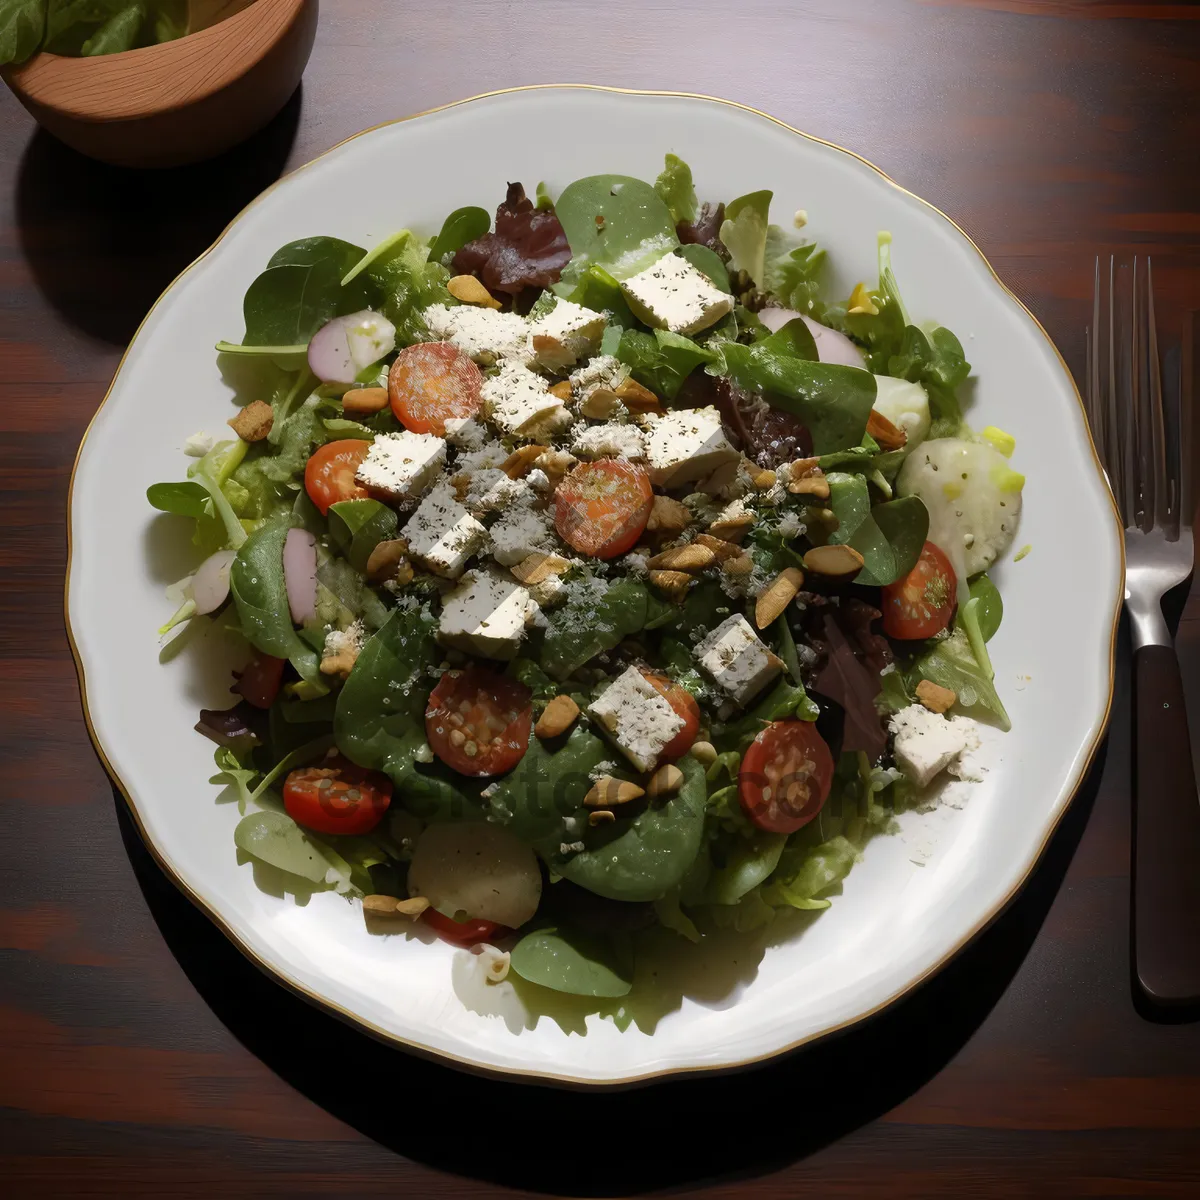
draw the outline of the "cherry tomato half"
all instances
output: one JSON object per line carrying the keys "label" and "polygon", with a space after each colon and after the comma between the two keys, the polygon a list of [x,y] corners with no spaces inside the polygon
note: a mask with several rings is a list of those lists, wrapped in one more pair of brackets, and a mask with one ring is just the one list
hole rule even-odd
{"label": "cherry tomato half", "polygon": [[749,820],[761,830],[789,835],[816,817],[828,797],[835,768],[829,747],[811,722],[790,719],[772,722],[757,735],[744,756],[738,779],[740,803]]}
{"label": "cherry tomato half", "polygon": [[470,417],[480,409],[483,377],[479,367],[466,355],[449,342],[417,343],[401,350],[389,371],[389,398],[394,415],[410,431],[445,437],[445,424],[448,419]]}
{"label": "cherry tomato half", "polygon": [[287,660],[256,652],[239,674],[233,690],[241,694],[248,703],[258,708],[269,710],[280,689],[283,671]]}
{"label": "cherry tomato half", "polygon": [[957,583],[956,575],[946,555],[933,543],[927,541],[916,565],[908,575],[882,589],[882,623],[884,632],[891,637],[904,640],[930,638],[948,626],[956,605]]}
{"label": "cherry tomato half", "polygon": [[531,690],[521,683],[483,667],[471,666],[464,670],[451,670],[444,673],[428,699],[425,718],[427,739],[436,756],[448,766],[464,775],[478,777],[502,774],[513,768],[526,753],[532,725]]}
{"label": "cherry tomato half", "polygon": [[499,931],[504,932],[505,928],[494,922],[481,919],[470,919],[460,922],[445,916],[436,909],[430,908],[423,913],[423,918],[443,939],[458,945],[467,946],[491,940]]}
{"label": "cherry tomato half", "polygon": [[646,525],[653,503],[653,494],[649,477],[644,468],[620,459],[602,459],[578,465],[560,482],[555,492],[555,525],[560,536],[577,551],[601,559],[610,559],[631,549],[637,542]]}
{"label": "cherry tomato half", "polygon": [[294,770],[286,777],[283,788],[283,798],[286,811],[299,824],[318,833],[356,835],[366,834],[378,824],[389,807],[392,794],[392,783],[385,775],[359,767],[336,755],[312,765]]}
{"label": "cherry tomato half", "polygon": [[330,442],[316,450],[308,461],[305,471],[305,487],[310,498],[322,514],[326,515],[330,506],[339,501],[368,498],[368,492],[355,482],[355,473],[369,451],[370,443],[364,440],[344,439]]}
{"label": "cherry tomato half", "polygon": [[664,747],[659,757],[664,761],[675,761],[687,753],[696,738],[699,728],[701,714],[697,701],[685,688],[666,677],[643,671],[643,676],[667,701],[684,722],[684,727]]}

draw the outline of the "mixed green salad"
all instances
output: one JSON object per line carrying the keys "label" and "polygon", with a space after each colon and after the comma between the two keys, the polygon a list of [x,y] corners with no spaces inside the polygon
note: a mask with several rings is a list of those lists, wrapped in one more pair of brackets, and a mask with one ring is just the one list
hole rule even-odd
{"label": "mixed green salad", "polygon": [[199,568],[178,587],[182,605],[161,631],[216,620],[246,639],[232,708],[202,712],[197,729],[217,743],[215,780],[238,794],[237,850],[282,872],[292,891],[331,888],[360,900],[370,929],[432,933],[485,954],[489,975],[607,1001],[628,993],[643,932],[658,926],[696,943],[718,929],[764,929],[783,911],[825,909],[869,837],[946,772],[970,779],[977,719],[1008,728],[986,645],[1001,621],[1001,598],[986,572],[1015,534],[1024,479],[1009,465],[1014,441],[999,429],[970,430],[955,394],[971,369],[951,331],[909,319],[880,234],[878,280],[838,302],[822,286],[825,252],[802,238],[803,213],[771,225],[769,191],[699,204],[688,165],[671,155],[656,182],[600,174],[532,199],[512,183],[493,220],[482,207],[453,211],[432,239],[405,228],[369,250],[329,236],[284,245],[246,290],[242,340],[218,344],[220,370],[242,404],[229,439],[193,435],[186,479],[149,488],[153,507],[191,519]]}
{"label": "mixed green salad", "polygon": [[0,65],[22,62],[39,51],[68,56],[91,56],[111,54],[174,40],[189,32],[189,0],[0,0]]}

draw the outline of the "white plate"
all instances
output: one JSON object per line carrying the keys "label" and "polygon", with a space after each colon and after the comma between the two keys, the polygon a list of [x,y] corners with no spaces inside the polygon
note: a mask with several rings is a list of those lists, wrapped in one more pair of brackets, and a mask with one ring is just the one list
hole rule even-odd
{"label": "white plate", "polygon": [[[1082,777],[1103,732],[1110,703],[1115,630],[1123,579],[1121,535],[1071,377],[1050,340],[953,223],[859,158],[737,105],[695,97],[637,94],[587,88],[539,88],[487,96],[361,134],[285,179],[256,200],[160,298],[131,344],[81,450],[71,490],[68,618],[94,741],[164,870],[254,961],[302,994],[383,1037],[479,1069],[579,1084],[628,1082],[686,1070],[711,1070],[758,1061],[872,1014],[939,967],[1000,911],[1029,874]],[[806,208],[810,234],[830,251],[834,294],[875,276],[876,232],[892,231],[895,271],[914,320],[941,320],[958,334],[975,369],[973,421],[999,424],[1017,438],[1016,463],[1028,479],[1019,545],[1032,545],[1028,558],[996,569],[1007,613],[991,649],[1014,731],[989,740],[990,775],[963,807],[907,815],[899,835],[875,838],[830,909],[759,954],[726,949],[678,970],[682,998],[665,1004],[652,1034],[606,1022],[523,1018],[510,994],[485,990],[483,1005],[506,1009],[504,1017],[476,1012],[445,943],[368,936],[357,907],[329,893],[304,906],[263,892],[234,854],[235,806],[214,804],[212,744],[192,731],[198,707],[227,705],[228,663],[215,645],[199,645],[162,666],[155,630],[169,611],[162,588],[193,565],[181,520],[153,515],[144,498],[149,483],[183,477],[182,441],[197,429],[220,430],[232,410],[214,361],[214,342],[240,336],[242,293],[276,248],[294,238],[331,233],[369,247],[404,224],[435,232],[446,212],[465,204],[496,205],[508,180],[547,181],[552,193],[579,176],[608,171],[654,179],[668,150],[692,164],[700,197],[726,198],[761,187],[774,189],[777,221]]]}

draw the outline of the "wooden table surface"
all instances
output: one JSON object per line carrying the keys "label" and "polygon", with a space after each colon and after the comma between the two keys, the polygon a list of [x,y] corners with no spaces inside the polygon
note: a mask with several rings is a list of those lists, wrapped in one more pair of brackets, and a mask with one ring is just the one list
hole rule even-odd
{"label": "wooden table surface", "polygon": [[[1122,659],[1109,743],[1023,895],[942,975],[867,1026],[753,1074],[611,1095],[570,1095],[475,1080],[384,1048],[299,1002],[248,965],[154,867],[88,744],[62,621],[66,491],[77,444],[135,327],[158,292],[268,182],[360,128],[472,94],[518,84],[566,80],[705,92],[742,101],[861,153],[958,220],[1044,324],[1078,373],[1096,253],[1153,254],[1163,329],[1177,337],[1182,308],[1200,304],[1200,5],[1029,0],[813,2],[444,0],[436,6],[343,0],[326,4],[302,91],[270,128],[217,164],[152,176],[92,165],[38,132],[7,91],[0,93],[0,741],[0,1189],[10,1196],[301,1196],[534,1194],[619,1195],[666,1188],[715,1196],[1200,1196],[1200,1023],[1152,1023],[1134,1010],[1128,974],[1129,676]],[[1200,609],[1179,599],[1180,646],[1194,714],[1200,716]]]}

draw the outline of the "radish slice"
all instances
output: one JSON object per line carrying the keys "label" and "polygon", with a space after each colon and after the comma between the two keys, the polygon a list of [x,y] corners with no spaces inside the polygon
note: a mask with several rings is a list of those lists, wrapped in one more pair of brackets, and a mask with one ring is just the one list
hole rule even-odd
{"label": "radish slice", "polygon": [[385,318],[371,310],[364,310],[357,313],[335,318],[322,327],[311,339],[308,349],[308,362],[311,370],[322,382],[352,384],[362,370],[377,362],[395,348],[395,326]]}
{"label": "radish slice", "polygon": [[294,623],[303,624],[314,619],[316,615],[317,587],[316,571],[317,565],[316,542],[313,533],[300,529],[290,529],[286,536],[283,551],[283,567],[290,614]]}
{"label": "radish slice", "polygon": [[191,594],[196,606],[195,611],[197,615],[205,615],[214,611],[224,603],[229,594],[229,581],[231,567],[237,553],[232,550],[221,550],[213,554],[202,563],[192,579],[190,587]]}
{"label": "radish slice", "polygon": [[802,320],[813,335],[820,362],[835,365],[844,365],[862,368],[865,364],[865,360],[859,348],[845,335],[822,324],[795,310],[772,307],[762,309],[757,315],[762,324],[775,333],[790,321],[798,318]]}

